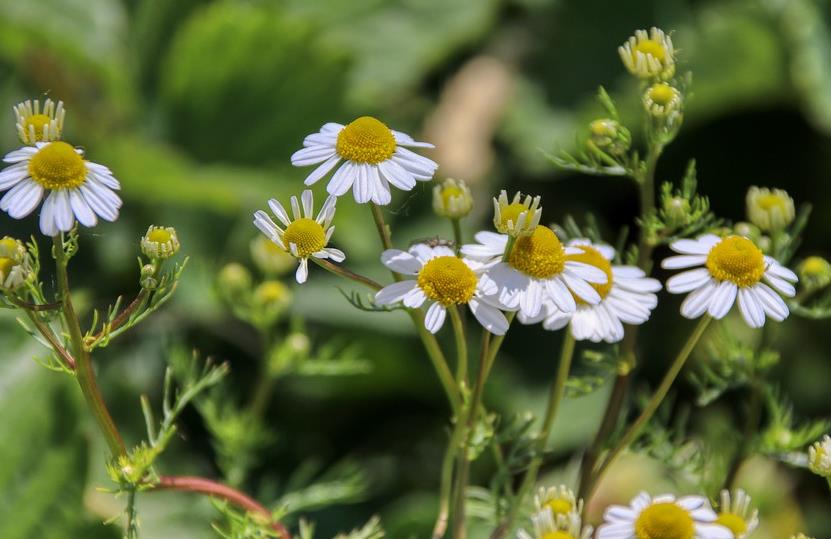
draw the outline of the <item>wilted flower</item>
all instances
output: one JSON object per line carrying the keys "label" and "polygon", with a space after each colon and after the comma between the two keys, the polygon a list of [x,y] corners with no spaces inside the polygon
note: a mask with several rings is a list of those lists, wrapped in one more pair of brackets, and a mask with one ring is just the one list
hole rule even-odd
{"label": "wilted flower", "polygon": [[792,223],[795,217],[794,201],[784,190],[753,187],[748,190],[746,198],[747,212],[748,219],[754,224],[764,231],[771,231],[780,230]]}
{"label": "wilted flower", "polygon": [[433,188],[433,207],[434,211],[437,215],[454,219],[458,219],[464,217],[469,214],[473,206],[473,198],[469,188],[465,182],[449,178],[444,181]]}
{"label": "wilted flower", "polygon": [[510,202],[507,196],[507,192],[503,189],[499,195],[493,199],[494,207],[494,226],[499,232],[513,237],[530,236],[534,231],[540,221],[542,209],[540,205],[541,196],[533,197],[527,195],[523,198],[522,193],[517,192]]}
{"label": "wilted flower", "polygon": [[653,27],[649,33],[645,30],[637,30],[634,36],[630,37],[627,42],[618,48],[621,59],[628,70],[634,75],[640,78],[657,78],[665,80],[671,78],[675,72],[675,65],[674,50],[671,38],[660,29]]}
{"label": "wilted flower", "polygon": [[18,104],[13,107],[16,118],[16,125],[21,142],[28,145],[33,145],[38,142],[48,142],[61,139],[65,115],[62,101],[58,101],[57,105],[52,100],[47,98],[44,102],[41,111],[40,100],[27,100]]}
{"label": "wilted flower", "polygon": [[151,259],[166,259],[171,257],[177,253],[180,248],[180,243],[174,228],[151,225],[141,240],[141,248],[144,255]]}

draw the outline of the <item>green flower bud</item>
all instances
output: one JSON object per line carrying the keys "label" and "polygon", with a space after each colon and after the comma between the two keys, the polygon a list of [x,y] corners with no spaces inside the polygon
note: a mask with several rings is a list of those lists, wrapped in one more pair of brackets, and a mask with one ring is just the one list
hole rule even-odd
{"label": "green flower bud", "polygon": [[151,225],[141,240],[141,248],[144,255],[153,260],[166,259],[176,254],[180,248],[180,244],[175,229],[171,227],[164,227]]}
{"label": "green flower bud", "polygon": [[219,271],[217,282],[221,292],[225,295],[231,297],[239,295],[246,292],[251,288],[252,282],[252,278],[250,272],[243,266],[237,263],[228,263]]}
{"label": "green flower bud", "polygon": [[433,207],[434,211],[437,215],[454,219],[458,219],[464,217],[469,214],[473,206],[473,199],[469,187],[462,181],[449,178],[440,184],[436,185],[433,189]]}
{"label": "green flower bud", "polygon": [[631,135],[628,129],[615,120],[605,118],[593,120],[589,126],[591,142],[598,148],[613,156],[619,156],[624,154],[631,146]]}
{"label": "green flower bud", "polygon": [[764,231],[775,231],[783,229],[792,223],[795,217],[795,208],[793,200],[785,190],[762,188],[754,186],[748,190],[746,197],[747,215],[750,221]]}
{"label": "green flower bud", "polygon": [[820,290],[831,284],[831,263],[823,257],[817,256],[810,256],[802,261],[798,267],[798,273],[802,284],[807,290],[812,291]]}

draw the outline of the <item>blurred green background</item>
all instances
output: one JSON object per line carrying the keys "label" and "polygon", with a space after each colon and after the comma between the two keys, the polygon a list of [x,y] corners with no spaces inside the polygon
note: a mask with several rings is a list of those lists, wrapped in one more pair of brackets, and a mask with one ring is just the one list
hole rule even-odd
{"label": "blurred green background", "polygon": [[[656,24],[673,33],[681,65],[695,74],[684,127],[658,167],[659,181],[679,179],[690,156],[698,160],[699,184],[718,214],[730,220],[743,220],[744,193],[749,185],[777,186],[815,207],[800,255],[831,254],[831,9],[823,0],[661,0],[611,3],[604,0],[251,0],[0,0],[0,110],[6,111],[0,146],[5,153],[17,146],[11,105],[43,94],[66,102],[66,139],[86,148],[90,160],[108,165],[122,182],[125,205],[119,222],[81,230],[81,254],[72,265],[74,284],[87,310],[136,292],[138,240],[149,224],[174,225],[191,262],[174,302],[144,325],[97,355],[102,388],[129,443],[144,436],[138,396],[145,392],[158,403],[165,356],[178,343],[232,364],[227,390],[243,400],[257,373],[256,333],[230,316],[214,289],[216,270],[231,260],[250,265],[251,214],[270,198],[299,193],[307,171],[290,167],[289,155],[325,121],[347,122],[366,113],[439,147],[428,155],[440,163],[439,175],[468,179],[480,204],[465,226],[468,235],[490,220],[489,197],[501,187],[542,195],[546,221],[594,210],[611,241],[638,211],[632,183],[561,173],[548,164],[540,150],[570,149],[588,121],[601,112],[592,99],[600,83],[619,101],[625,119],[637,131],[638,87],[621,66],[615,49],[636,29]],[[292,313],[305,318],[311,340],[356,339],[372,373],[342,378],[289,378],[279,383],[266,417],[276,434],[247,489],[268,503],[301,463],[316,462],[322,470],[347,458],[365,471],[368,487],[360,500],[309,513],[322,537],[356,526],[377,512],[392,538],[425,537],[433,522],[447,411],[440,388],[403,315],[357,313],[337,291],[333,278],[314,267],[308,284],[297,289]],[[117,529],[99,524],[120,511],[123,502],[95,489],[110,486],[102,467],[106,452],[69,378],[40,369],[30,358],[44,355],[4,313],[0,347],[0,537],[118,537]],[[816,537],[831,537],[828,488],[819,478],[765,461],[752,462],[740,480],[762,507],[761,539],[781,539],[802,528]],[[776,333],[784,358],[776,373],[800,416],[828,417],[831,337],[827,323],[791,318]],[[552,373],[559,335],[523,327],[509,338],[486,399],[505,414],[544,407],[545,381]],[[186,495],[153,493],[139,498],[143,537],[210,537],[211,505]],[[368,210],[345,197],[339,202],[335,243],[347,253],[349,265],[378,279],[387,278],[377,262],[379,247]],[[593,434],[606,391],[566,402],[553,444],[560,459],[550,467],[550,478],[572,478],[574,453]],[[654,379],[690,329],[677,313],[678,298],[666,298],[643,333],[643,376]],[[197,413],[189,412],[181,421],[181,436],[159,466],[163,473],[218,475],[209,438]],[[397,193],[390,208],[396,244],[451,231],[430,215],[430,186],[421,184],[410,194]],[[597,501],[622,501],[641,488],[683,490],[654,463],[633,457],[615,473]],[[740,391],[701,413],[714,421],[734,415],[746,396]],[[17,223],[2,215],[2,233],[25,238],[36,229],[36,216]],[[484,461],[474,469],[474,480],[486,481],[490,466]]]}

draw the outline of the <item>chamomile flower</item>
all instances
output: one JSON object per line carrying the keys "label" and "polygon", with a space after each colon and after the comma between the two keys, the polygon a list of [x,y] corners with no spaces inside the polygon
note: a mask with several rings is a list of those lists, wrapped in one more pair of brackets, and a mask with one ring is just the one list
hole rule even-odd
{"label": "chamomile flower", "polygon": [[506,190],[502,190],[499,195],[493,199],[494,207],[494,226],[501,233],[514,237],[531,235],[539,223],[541,216],[542,209],[540,205],[541,196],[533,197],[528,195],[524,196],[519,192],[509,201]]}
{"label": "chamomile flower", "polygon": [[720,502],[719,511],[716,522],[729,529],[733,534],[735,539],[744,539],[750,535],[757,527],[759,523],[758,510],[750,507],[751,499],[744,490],[738,489],[731,494],[729,490],[722,490],[720,494]]}
{"label": "chamomile flower", "polygon": [[603,284],[591,284],[600,297],[600,301],[592,305],[575,296],[577,307],[573,313],[564,313],[551,301],[544,302],[543,308],[537,317],[527,317],[520,313],[520,320],[524,323],[534,323],[542,321],[545,329],[557,330],[569,324],[573,336],[578,340],[603,341],[611,343],[620,341],[624,334],[623,324],[639,325],[647,321],[657,304],[657,297],[655,293],[661,289],[660,281],[647,277],[643,270],[633,266],[612,266],[611,261],[614,257],[615,250],[608,245],[594,244],[584,238],[570,241],[568,247],[579,249],[579,253],[567,256],[567,259],[585,263],[600,269],[606,274],[607,282]]}
{"label": "chamomile flower", "polygon": [[449,178],[433,187],[433,210],[437,215],[453,219],[459,219],[468,215],[473,207],[473,198],[470,190],[466,183],[455,179]]}
{"label": "chamomile flower", "polygon": [[742,315],[749,326],[756,328],[764,325],[766,316],[781,322],[789,315],[788,307],[776,291],[789,297],[795,296],[795,289],[792,283],[798,280],[796,274],[762,252],[749,238],[733,235],[722,238],[708,233],[694,240],[684,239],[673,242],[669,247],[680,255],[667,258],[662,263],[662,268],[671,269],[694,268],[671,277],[666,284],[667,291],[677,294],[691,292],[681,305],[681,314],[689,319],[698,318],[706,312],[717,320],[723,318],[737,300]]}
{"label": "chamomile flower", "polygon": [[62,101],[55,102],[47,98],[43,104],[42,111],[39,100],[27,100],[14,106],[14,111],[16,118],[16,126],[21,142],[27,145],[33,145],[38,142],[48,142],[57,140],[61,138],[65,116],[65,112]]}
{"label": "chamomile flower", "polygon": [[122,201],[114,191],[120,189],[120,184],[107,167],[83,159],[83,151],[63,141],[49,142],[38,142],[33,146],[25,146],[6,155],[3,161],[11,164],[0,173],[0,191],[8,191],[0,201],[0,209],[8,213],[12,218],[21,219],[29,215],[45,196],[39,219],[41,232],[49,237],[72,229],[76,220],[86,227],[95,226],[99,217],[107,221],[116,221]]}
{"label": "chamomile flower", "polygon": [[438,166],[434,161],[413,152],[408,147],[433,148],[432,144],[416,141],[408,135],[391,129],[375,117],[363,116],[346,125],[335,123],[325,123],[319,132],[305,137],[304,148],[294,153],[291,158],[293,166],[319,165],[305,180],[305,185],[313,185],[334,169],[334,173],[327,187],[328,192],[335,196],[343,196],[351,187],[355,200],[359,203],[372,202],[379,205],[387,205],[391,200],[390,184],[404,191],[411,191],[418,181],[430,181]]}
{"label": "chamomile flower", "polygon": [[717,517],[706,498],[701,496],[688,496],[677,498],[672,495],[663,495],[652,498],[648,493],[641,493],[631,501],[629,506],[611,506],[604,512],[604,524],[598,528],[596,539],[734,539],[731,531],[716,522]]}
{"label": "chamomile flower", "polygon": [[177,253],[180,248],[180,243],[176,232],[173,227],[166,227],[151,225],[141,240],[141,249],[144,255],[152,259],[166,259],[171,257]]}
{"label": "chamomile flower", "polygon": [[822,440],[816,442],[809,448],[808,457],[809,469],[816,474],[831,479],[831,436],[825,435]]}
{"label": "chamomile flower", "polygon": [[308,276],[308,258],[313,257],[319,259],[330,259],[336,262],[342,262],[346,257],[342,251],[327,246],[335,227],[331,225],[336,209],[336,199],[332,196],[327,198],[316,217],[313,216],[313,193],[309,190],[304,190],[301,196],[302,208],[296,196],[291,197],[292,217],[276,199],[268,200],[269,207],[283,226],[278,225],[261,209],[254,214],[254,225],[267,237],[278,246],[299,260],[299,265],[296,271],[296,279],[298,283],[304,283]]}
{"label": "chamomile flower", "polygon": [[567,518],[556,518],[549,507],[546,507],[531,516],[534,531],[533,535],[523,530],[519,530],[517,534],[517,539],[590,539],[594,529],[590,526],[583,527],[581,518],[578,512],[574,512],[570,513]]}
{"label": "chamomile flower", "polygon": [[489,266],[488,276],[497,285],[499,302],[507,310],[518,310],[522,317],[531,318],[538,316],[546,302],[550,302],[564,313],[573,313],[577,307],[577,299],[589,304],[598,304],[602,298],[592,284],[605,284],[608,280],[606,273],[601,269],[581,261],[569,259],[569,255],[578,255],[584,251],[575,247],[565,247],[550,228],[538,225],[531,235],[518,237],[507,259],[502,261],[508,242],[508,235],[482,231],[474,236],[478,243],[462,246],[462,253]]}
{"label": "chamomile flower", "polygon": [[795,206],[793,200],[785,190],[762,188],[752,186],[748,191],[746,197],[746,206],[748,219],[762,230],[767,231],[779,230],[792,223],[795,217]]}
{"label": "chamomile flower", "polygon": [[22,285],[31,273],[31,262],[30,257],[25,247],[21,241],[8,236],[0,238],[0,291],[7,292],[14,291]]}
{"label": "chamomile flower", "polygon": [[644,30],[639,30],[622,45],[618,49],[619,54],[626,68],[635,76],[646,79],[655,78],[666,80],[672,77],[675,72],[675,65],[674,50],[671,38],[660,29],[654,27],[648,32]]}
{"label": "chamomile flower", "polygon": [[534,499],[537,511],[541,512],[547,509],[551,512],[554,518],[555,522],[559,523],[564,519],[568,519],[573,513],[582,514],[583,504],[583,499],[578,501],[573,491],[564,485],[547,488],[541,487]]}
{"label": "chamomile flower", "polygon": [[402,275],[414,277],[391,284],[378,292],[375,297],[377,305],[388,305],[400,302],[408,308],[418,308],[429,302],[424,321],[425,327],[432,333],[438,332],[444,323],[448,308],[466,304],[482,326],[493,334],[502,335],[508,330],[508,323],[504,315],[498,308],[492,297],[496,290],[495,284],[483,275],[485,267],[477,262],[456,256],[453,250],[446,246],[432,246],[418,244],[405,251],[390,249],[383,252],[382,261],[387,268]]}
{"label": "chamomile flower", "polygon": [[652,116],[658,118],[669,118],[679,113],[682,106],[682,95],[680,91],[667,83],[659,82],[652,85],[644,92],[642,100],[645,110]]}

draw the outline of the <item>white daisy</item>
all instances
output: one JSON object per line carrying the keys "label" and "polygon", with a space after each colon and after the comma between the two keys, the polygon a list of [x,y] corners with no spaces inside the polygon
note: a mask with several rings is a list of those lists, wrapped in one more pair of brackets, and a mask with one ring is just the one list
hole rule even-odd
{"label": "white daisy", "polygon": [[744,490],[738,489],[732,494],[727,490],[722,490],[720,494],[720,503],[718,516],[716,522],[729,529],[733,534],[736,539],[744,539],[752,534],[752,533],[759,525],[758,510],[750,507],[751,499]]}
{"label": "white daisy", "polygon": [[558,330],[570,323],[570,329],[576,340],[604,341],[611,343],[620,341],[624,334],[623,324],[638,325],[648,321],[652,310],[657,306],[657,297],[655,293],[661,289],[660,281],[645,276],[645,271],[633,266],[612,266],[610,261],[614,258],[615,250],[607,245],[594,244],[584,239],[571,240],[568,245],[581,250],[580,254],[568,255],[567,259],[582,262],[603,270],[609,280],[604,284],[593,284],[601,299],[596,305],[589,304],[576,297],[577,309],[572,313],[563,313],[552,301],[545,301],[539,314],[535,317],[528,317],[520,313],[520,321],[526,324],[536,323],[542,321],[544,329]]}
{"label": "white daisy", "polygon": [[717,517],[706,498],[701,496],[685,496],[677,499],[672,495],[664,495],[653,498],[648,493],[641,493],[633,499],[629,506],[611,506],[604,512],[604,524],[599,527],[596,539],[733,539],[733,534],[725,527],[715,523]]}
{"label": "white daisy", "polygon": [[681,305],[681,314],[688,318],[697,318],[707,312],[716,319],[722,319],[729,311],[738,297],[738,307],[749,326],[756,328],[764,325],[766,316],[781,322],[790,314],[787,305],[774,290],[789,297],[796,295],[793,283],[798,280],[796,274],[762,252],[752,241],[744,237],[733,235],[722,238],[709,233],[694,240],[684,239],[673,242],[669,247],[682,256],[669,257],[661,263],[665,269],[697,268],[674,275],[666,283],[667,291],[677,294],[691,292]]}
{"label": "white daisy", "polygon": [[590,539],[592,535],[593,529],[591,526],[582,527],[582,520],[578,512],[571,512],[567,518],[556,518],[549,507],[546,507],[531,516],[534,531],[533,535],[523,530],[519,530],[517,534],[517,539]]}
{"label": "white daisy", "polygon": [[63,141],[38,142],[33,146],[26,146],[7,154],[3,161],[12,165],[0,172],[0,191],[8,191],[0,201],[0,208],[16,219],[21,219],[29,215],[46,195],[40,214],[40,229],[44,235],[53,236],[72,229],[76,220],[86,227],[96,226],[98,217],[111,222],[117,219],[122,202],[114,191],[120,189],[120,185],[107,167],[83,159],[83,151]]}
{"label": "white daisy", "polygon": [[518,310],[523,317],[532,318],[539,315],[544,302],[550,301],[563,313],[573,313],[577,307],[575,297],[592,305],[600,302],[601,296],[591,284],[604,284],[608,280],[605,272],[601,269],[577,260],[569,260],[568,255],[580,254],[583,250],[573,247],[564,247],[552,230],[544,226],[538,226],[531,235],[518,237],[507,260],[502,260],[508,241],[508,236],[485,231],[475,234],[475,240],[480,243],[462,246],[462,253],[489,266],[488,275],[498,287],[498,300],[505,309]]}
{"label": "white daisy", "polygon": [[61,139],[65,115],[62,101],[55,102],[47,98],[43,104],[42,111],[39,100],[27,100],[18,104],[13,108],[16,118],[16,126],[21,142],[28,145],[33,145],[37,142],[47,142]]}
{"label": "white daisy", "polygon": [[433,148],[432,144],[416,141],[407,134],[392,130],[379,120],[369,116],[363,116],[346,125],[335,123],[325,123],[319,132],[305,137],[304,148],[292,154],[291,161],[294,166],[319,165],[305,180],[305,185],[313,185],[332,170],[336,169],[327,187],[328,192],[335,196],[342,196],[352,187],[356,202],[361,203],[373,202],[382,206],[391,202],[390,184],[404,191],[412,190],[417,181],[430,181],[438,166],[435,162],[411,151],[407,147]]}
{"label": "white daisy", "polygon": [[376,304],[387,305],[401,302],[408,308],[419,308],[426,302],[430,303],[425,315],[424,326],[432,333],[438,332],[445,320],[448,307],[466,304],[483,327],[495,335],[503,335],[508,329],[508,321],[498,307],[493,296],[496,292],[496,285],[483,275],[485,266],[469,259],[457,257],[451,248],[444,246],[433,247],[418,243],[407,252],[395,249],[386,250],[382,255],[382,263],[394,272],[415,278],[393,283],[376,293]]}
{"label": "white daisy", "polygon": [[308,258],[329,259],[339,263],[345,259],[345,255],[342,251],[327,246],[335,228],[331,225],[336,209],[336,198],[332,196],[327,198],[316,217],[313,217],[313,193],[309,190],[304,190],[301,196],[302,208],[296,196],[291,197],[292,218],[276,199],[269,200],[268,204],[274,214],[285,228],[277,224],[262,210],[255,212],[253,224],[279,247],[299,260],[299,264],[296,274],[296,281],[301,284],[306,281],[308,274]]}

